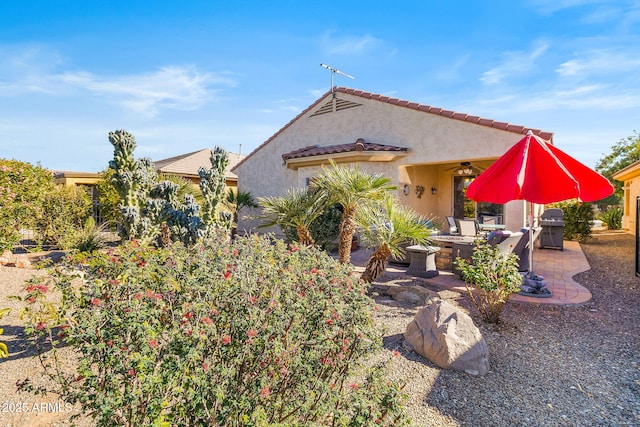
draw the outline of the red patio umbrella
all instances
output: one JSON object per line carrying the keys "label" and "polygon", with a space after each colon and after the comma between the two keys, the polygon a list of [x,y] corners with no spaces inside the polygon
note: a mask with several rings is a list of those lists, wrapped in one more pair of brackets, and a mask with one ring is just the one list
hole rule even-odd
{"label": "red patio umbrella", "polygon": [[[603,176],[542,139],[534,135],[529,131],[526,136],[512,147],[474,180],[467,189],[466,196],[472,200],[502,204],[512,200],[525,200],[532,203],[546,204],[575,198],[585,202],[600,200],[612,194],[614,189],[610,182]],[[530,241],[529,274],[532,275],[532,254],[533,250],[532,233],[532,213],[529,218]]]}
{"label": "red patio umbrella", "polygon": [[525,200],[533,203],[546,204],[576,198],[585,202],[600,200],[612,194],[614,189],[610,182],[603,176],[542,139],[534,135],[530,132],[476,178],[468,187],[466,196],[472,200],[503,204],[512,200]]}

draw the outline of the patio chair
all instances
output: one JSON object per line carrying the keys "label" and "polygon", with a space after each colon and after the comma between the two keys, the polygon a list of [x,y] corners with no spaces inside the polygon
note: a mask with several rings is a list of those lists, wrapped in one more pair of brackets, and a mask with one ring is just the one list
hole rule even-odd
{"label": "patio chair", "polygon": [[512,232],[507,230],[494,230],[489,233],[486,238],[487,243],[494,245],[497,245],[503,241],[512,234]]}
{"label": "patio chair", "polygon": [[[497,244],[497,246],[502,254],[507,255],[513,253],[515,249],[519,242],[523,240],[525,234],[522,232],[514,232],[509,235],[506,239]],[[528,241],[528,236],[527,239]]]}
{"label": "patio chair", "polygon": [[446,216],[445,219],[446,219],[450,234],[456,234],[458,233],[458,229],[456,223],[456,221],[453,216]]}
{"label": "patio chair", "polygon": [[[513,250],[521,239],[523,238],[523,232],[513,232],[499,230],[501,231],[492,232],[485,244],[489,244],[498,247],[501,253],[506,256],[513,252]],[[470,259],[476,246],[472,244],[458,244],[454,243],[452,253],[453,260],[458,258]],[[461,276],[462,274],[454,265],[452,269],[453,272]]]}
{"label": "patio chair", "polygon": [[476,220],[462,219],[455,219],[456,226],[458,230],[458,233],[462,236],[476,236],[478,233],[478,225]]}
{"label": "patio chair", "polygon": [[500,218],[499,216],[487,215],[482,215],[481,218],[481,222],[484,224],[499,224],[501,223]]}

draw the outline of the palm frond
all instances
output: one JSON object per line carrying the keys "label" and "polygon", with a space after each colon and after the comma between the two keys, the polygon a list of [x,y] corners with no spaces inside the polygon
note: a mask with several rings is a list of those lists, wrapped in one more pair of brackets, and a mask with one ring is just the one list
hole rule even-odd
{"label": "palm frond", "polygon": [[427,226],[428,222],[433,220],[419,214],[409,207],[401,205],[392,197],[388,197],[379,203],[365,205],[358,211],[357,220],[363,243],[368,247],[375,248],[385,244],[393,256],[401,256],[403,251],[402,244],[408,242],[412,244],[431,244],[429,238],[433,229]]}
{"label": "palm frond", "polygon": [[293,188],[288,190],[286,194],[282,196],[266,197],[258,199],[258,203],[262,209],[262,214],[257,217],[263,221],[260,227],[267,227],[275,225],[292,227],[297,228],[300,226],[308,227],[323,211],[326,204],[326,198],[323,193],[315,191],[310,191],[305,188]]}

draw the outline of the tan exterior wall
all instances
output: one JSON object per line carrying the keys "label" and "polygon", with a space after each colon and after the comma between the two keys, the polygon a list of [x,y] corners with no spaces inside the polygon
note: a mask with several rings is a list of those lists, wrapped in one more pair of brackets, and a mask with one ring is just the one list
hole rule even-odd
{"label": "tan exterior wall", "polygon": [[625,180],[624,214],[622,227],[634,235],[636,232],[636,201],[639,196],[640,198],[640,173],[637,178],[626,181]]}
{"label": "tan exterior wall", "polygon": [[[314,176],[321,169],[317,167],[294,170],[286,167],[281,154],[313,145],[325,146],[355,142],[360,137],[367,142],[411,148],[407,156],[390,162],[369,162],[359,164],[363,170],[385,173],[398,187],[398,199],[426,216],[436,215],[441,219],[452,212],[452,185],[454,168],[464,161],[470,161],[475,165],[488,165],[521,139],[524,135],[402,107],[379,101],[367,99],[339,92],[338,98],[363,105],[357,107],[310,117],[319,108],[330,99],[330,94],[312,110],[292,123],[271,141],[247,157],[234,171],[239,176],[239,188],[243,191],[249,191],[256,197],[282,195],[288,188],[304,186],[307,178]],[[524,202],[512,202],[506,205],[505,221],[509,229],[518,229],[524,225]],[[420,199],[415,193],[415,185],[424,185],[425,191]],[[401,192],[406,183],[412,191],[406,196]],[[431,186],[437,189],[436,195],[431,194]],[[249,224],[240,220],[244,227]]]}
{"label": "tan exterior wall", "polygon": [[635,235],[636,231],[636,201],[639,196],[640,198],[640,162],[638,162],[614,174],[614,179],[623,182],[623,209],[622,228]]}
{"label": "tan exterior wall", "polygon": [[67,187],[71,187],[80,185],[84,185],[93,186],[98,184],[102,179],[100,176],[90,177],[84,176],[79,177],[66,177],[56,178],[54,183],[63,185]]}

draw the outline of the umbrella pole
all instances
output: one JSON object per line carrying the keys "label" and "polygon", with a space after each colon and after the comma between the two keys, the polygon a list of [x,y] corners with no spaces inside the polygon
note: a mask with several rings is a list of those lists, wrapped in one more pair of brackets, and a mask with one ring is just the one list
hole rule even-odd
{"label": "umbrella pole", "polygon": [[529,230],[529,276],[533,278],[533,244],[534,246],[533,237],[533,204],[534,203],[530,202],[530,211],[528,216]]}

